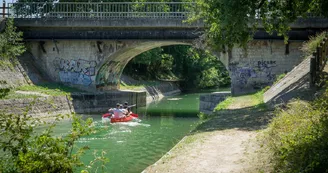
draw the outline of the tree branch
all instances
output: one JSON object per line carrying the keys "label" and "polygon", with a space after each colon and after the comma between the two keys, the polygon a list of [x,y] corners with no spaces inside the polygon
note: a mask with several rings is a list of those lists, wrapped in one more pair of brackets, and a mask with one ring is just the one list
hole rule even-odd
{"label": "tree branch", "polygon": [[261,1],[257,8],[258,9],[262,7],[265,1],[268,1],[266,0],[261,0]]}

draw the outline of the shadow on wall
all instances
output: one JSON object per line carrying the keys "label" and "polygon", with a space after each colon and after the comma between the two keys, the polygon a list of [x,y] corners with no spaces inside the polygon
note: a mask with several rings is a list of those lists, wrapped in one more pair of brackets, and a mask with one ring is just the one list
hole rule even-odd
{"label": "shadow on wall", "polygon": [[144,92],[119,91],[111,91],[113,92],[109,92],[87,93],[78,93],[72,94],[71,99],[71,103],[70,107],[77,113],[103,113],[107,112],[108,109],[111,108],[115,107],[116,103],[122,103],[127,102],[131,105],[135,104],[139,107],[147,106],[146,105],[146,93]]}
{"label": "shadow on wall", "polygon": [[[38,68],[36,64],[35,59],[31,53],[27,51],[17,58],[20,64],[20,67],[18,64],[18,68],[20,68],[20,72],[27,75],[27,76],[28,77],[24,76],[25,78],[28,82],[32,82],[33,84],[37,84],[47,82],[51,80],[46,76],[46,73],[40,72],[42,71],[38,70],[42,68]],[[21,68],[22,66],[22,70]]]}

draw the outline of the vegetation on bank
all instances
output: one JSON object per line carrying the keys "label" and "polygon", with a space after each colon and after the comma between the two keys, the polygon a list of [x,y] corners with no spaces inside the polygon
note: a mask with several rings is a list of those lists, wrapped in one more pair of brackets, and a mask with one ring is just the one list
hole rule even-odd
{"label": "vegetation on bank", "polygon": [[[71,173],[78,168],[83,168],[83,173],[87,173],[92,169],[92,165],[85,165],[80,159],[86,151],[90,149],[88,146],[78,148],[73,144],[81,137],[95,131],[92,125],[92,119],[82,120],[80,116],[74,115],[69,116],[72,120],[72,128],[66,136],[56,137],[52,134],[55,124],[65,116],[58,115],[54,122],[42,122],[40,119],[27,115],[29,108],[26,108],[26,112],[20,115],[14,114],[8,114],[4,112],[0,112],[0,136],[0,147],[1,151],[0,158],[0,172],[5,173],[22,172],[20,173],[35,172],[43,172],[47,173],[64,172]],[[104,158],[104,152],[89,164],[99,162],[102,164],[102,170],[104,173],[104,164],[108,162],[108,159]],[[43,126],[48,126],[43,132],[36,132],[36,128]]]}
{"label": "vegetation on bank", "polygon": [[214,109],[213,112],[220,112],[218,111],[229,109],[229,107],[233,106],[233,109],[235,109],[239,107],[242,108],[259,108],[260,110],[264,110],[266,109],[266,105],[264,103],[263,99],[263,95],[268,89],[268,87],[267,87],[263,89],[262,90],[252,94],[250,94],[239,96],[231,96],[227,97],[224,101],[220,102]]}
{"label": "vegetation on bank", "polygon": [[[31,98],[40,97],[40,95],[58,96],[62,96],[69,95],[74,92],[85,92],[78,89],[63,85],[64,84],[50,83],[42,83],[44,84],[32,85],[25,85],[14,88],[6,88],[0,89],[0,99],[10,99],[27,98]],[[26,93],[21,93],[16,91],[23,91]],[[33,94],[29,94],[29,92],[33,92]]]}
{"label": "vegetation on bank", "polygon": [[0,33],[0,66],[7,66],[12,67],[12,64],[15,64],[17,61],[16,57],[22,54],[26,49],[24,45],[22,37],[23,33],[21,32],[16,32],[16,26],[15,28],[13,19],[7,19],[6,22],[6,26],[4,32]]}
{"label": "vegetation on bank", "polygon": [[322,41],[327,37],[327,32],[322,32],[320,33],[315,36],[311,36],[308,41],[303,44],[301,48],[301,49],[304,53],[306,58],[307,57],[311,55],[318,50],[317,49],[317,48]]}
{"label": "vegetation on bank", "polygon": [[[275,112],[275,116],[272,120],[268,127],[260,136],[260,143],[262,147],[259,154],[264,154],[268,156],[264,161],[262,167],[267,167],[270,169],[262,171],[270,171],[291,173],[296,172],[328,172],[328,101],[328,85],[327,78],[323,78],[322,80],[326,81],[326,88],[319,91],[318,98],[311,102],[299,100],[291,100],[285,107],[277,108]],[[312,38],[302,46],[302,50],[305,51],[306,56],[311,54],[325,37],[326,33],[324,32]]]}
{"label": "vegetation on bank", "polygon": [[138,80],[159,80],[178,81],[183,89],[192,89],[215,88],[219,86],[226,86],[230,84],[230,80],[228,72],[222,63],[214,56],[210,54],[210,52],[193,48],[185,45],[178,46],[169,46],[153,49],[143,53],[134,58],[128,63],[123,72],[123,73],[132,77]]}
{"label": "vegetation on bank", "polygon": [[276,110],[276,116],[269,125],[268,129],[266,129],[261,139],[261,143],[263,147],[262,152],[269,154],[269,160],[268,162],[276,172],[284,172],[288,173],[297,172],[328,172],[328,101],[328,88],[319,98],[312,102],[307,102],[299,100],[293,101],[287,104],[286,108]]}

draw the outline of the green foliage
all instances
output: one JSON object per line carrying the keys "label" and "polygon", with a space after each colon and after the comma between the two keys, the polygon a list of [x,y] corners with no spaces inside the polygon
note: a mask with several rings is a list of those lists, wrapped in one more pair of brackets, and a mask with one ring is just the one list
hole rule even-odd
{"label": "green foliage", "polygon": [[[40,97],[40,95],[36,94],[30,94],[28,93],[29,91],[37,93],[44,94],[52,96],[70,96],[71,93],[76,92],[83,92],[79,90],[78,89],[69,87],[61,84],[53,83],[42,83],[44,84],[34,85],[26,85],[20,86],[16,88],[12,88],[0,89],[0,99],[12,99],[27,98],[31,98]],[[15,91],[27,91],[27,93],[18,93]]]}
{"label": "green foliage", "polygon": [[230,97],[228,97],[223,101],[218,104],[214,109],[214,113],[215,112],[226,109],[228,106],[232,104],[234,100],[233,98],[229,96]]}
{"label": "green foliage", "polygon": [[[281,80],[282,79],[286,76],[286,73],[283,73],[279,75],[276,79],[274,83],[274,84]],[[267,86],[268,87],[269,87],[267,90],[271,87]]]}
{"label": "green foliage", "polygon": [[267,149],[266,153],[271,155],[270,163],[271,161],[273,168],[276,172],[328,172],[328,123],[328,89],[318,99],[311,103],[298,100],[288,103],[286,109],[278,109],[276,112],[276,116],[272,121],[262,138],[262,145]]}
{"label": "green foliage", "polygon": [[10,89],[8,88],[1,88],[0,91],[0,99],[5,98],[3,97],[7,96],[10,91]]}
{"label": "green foliage", "polygon": [[0,52],[1,62],[4,60],[9,60],[13,62],[17,61],[16,60],[16,56],[18,56],[22,54],[26,50],[24,45],[22,41],[23,40],[22,37],[23,33],[21,32],[16,32],[16,26],[15,28],[13,19],[7,19],[6,22],[6,27],[4,32],[2,33],[0,33]]}
{"label": "green foliage", "polygon": [[313,54],[316,50],[319,45],[324,39],[325,37],[326,39],[327,33],[328,32],[323,32],[321,33],[320,33],[315,36],[311,36],[309,40],[309,41],[306,42],[302,45],[301,50],[304,52],[306,57]]}
{"label": "green foliage", "polygon": [[49,95],[53,96],[70,95],[70,93],[75,92],[81,92],[81,91],[75,88],[74,88],[60,84],[54,83],[42,83],[44,84],[34,85],[26,85],[15,88],[15,90],[28,91],[33,91],[38,92]]}
{"label": "green foliage", "polygon": [[266,87],[260,91],[256,92],[256,93],[238,96],[232,97],[231,96],[227,97],[224,101],[220,102],[214,109],[214,112],[218,112],[218,111],[226,109],[231,105],[237,105],[236,108],[254,108],[257,110],[263,110],[267,109],[267,107],[263,100],[263,94],[271,87]]}
{"label": "green foliage", "polygon": [[[65,172],[69,173],[74,171],[75,168],[84,166],[80,159],[84,152],[90,148],[87,145],[81,148],[77,148],[73,143],[81,137],[89,134],[93,132],[92,123],[92,119],[82,120],[81,116],[73,115],[71,116],[72,120],[72,128],[68,135],[61,137],[56,137],[52,136],[52,132],[55,125],[64,116],[58,115],[55,121],[51,123],[42,122],[40,119],[31,117],[27,114],[30,108],[28,107],[23,115],[9,114],[2,112],[0,118],[0,128],[1,129],[0,147],[3,152],[1,156],[0,167],[0,172],[6,173],[13,172],[41,172],[50,173]],[[42,132],[35,132],[35,129],[42,125],[48,126],[48,128]],[[95,159],[94,162],[99,161],[105,164],[108,160],[102,156]],[[74,149],[76,152],[72,153]]]}
{"label": "green foliage", "polygon": [[211,116],[202,112],[201,112],[198,114],[197,115],[201,120],[205,120],[209,118]]}
{"label": "green foliage", "polygon": [[283,35],[286,42],[288,39],[287,31],[290,30],[289,24],[295,21],[299,16],[305,17],[309,12],[321,15],[328,16],[328,1],[324,0],[269,0],[219,0],[213,1],[201,0],[197,0],[197,5],[193,10],[193,14],[190,18],[190,21],[198,20],[200,19],[204,20],[206,26],[205,39],[208,45],[218,50],[223,50],[227,48],[232,48],[235,44],[243,46],[252,38],[257,26],[262,25],[265,30],[270,34],[277,31],[278,35]]}
{"label": "green foliage", "polygon": [[209,52],[197,49],[191,48],[188,46],[168,46],[161,48],[156,48],[139,55],[130,61],[124,70],[123,74],[124,73],[133,77],[133,78],[140,79],[140,75],[145,77],[143,79],[153,80],[154,79],[169,79],[173,80],[182,79],[181,84],[182,88],[189,89],[212,88],[220,86],[225,86],[230,84],[230,80],[229,75],[223,64],[214,56],[212,56]]}

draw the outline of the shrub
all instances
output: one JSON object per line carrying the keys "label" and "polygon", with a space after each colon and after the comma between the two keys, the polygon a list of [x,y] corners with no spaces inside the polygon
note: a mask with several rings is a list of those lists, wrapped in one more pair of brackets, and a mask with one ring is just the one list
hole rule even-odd
{"label": "shrub", "polygon": [[313,52],[315,52],[318,45],[322,42],[326,36],[327,32],[322,32],[320,33],[315,36],[311,36],[309,40],[310,41],[305,42],[302,46],[301,49],[305,54],[306,57],[313,54]]}
{"label": "shrub", "polygon": [[201,120],[205,120],[209,118],[211,116],[202,112],[201,112],[198,114],[197,115]]}
{"label": "shrub", "polygon": [[[23,33],[21,32],[16,32],[16,26],[15,28],[13,19],[10,19],[6,20],[6,28],[4,32],[2,33],[0,33],[0,57],[3,59],[11,60],[15,61],[16,56],[18,56],[25,52],[26,49],[22,41],[23,41],[22,37]],[[1,66],[3,61],[3,60],[1,60],[0,63]]]}
{"label": "shrub", "polygon": [[266,148],[271,156],[271,161],[273,168],[276,172],[328,172],[328,90],[319,98],[311,103],[298,100],[287,104],[287,109],[283,109],[277,110],[277,115],[270,124],[262,139],[262,143]]}
{"label": "shrub", "polygon": [[[84,135],[86,135],[92,132],[92,119],[82,120],[78,115],[72,115],[72,128],[68,135],[61,137],[55,137],[51,135],[53,129],[55,125],[63,116],[58,116],[56,120],[52,123],[45,123],[49,127],[41,133],[36,133],[34,129],[42,125],[40,120],[31,116],[27,115],[28,109],[23,115],[0,113],[0,130],[1,128],[0,137],[0,148],[3,152],[0,156],[0,172],[6,173],[15,172],[21,173],[34,172],[54,173],[61,172],[72,173],[76,167],[77,168],[85,165],[80,161],[80,158],[88,148],[88,145],[78,149],[74,146],[74,142]],[[102,156],[94,160],[96,161],[107,162],[107,160]]]}

